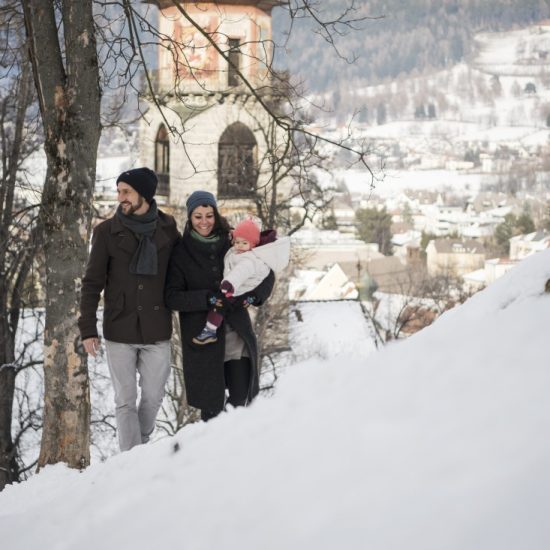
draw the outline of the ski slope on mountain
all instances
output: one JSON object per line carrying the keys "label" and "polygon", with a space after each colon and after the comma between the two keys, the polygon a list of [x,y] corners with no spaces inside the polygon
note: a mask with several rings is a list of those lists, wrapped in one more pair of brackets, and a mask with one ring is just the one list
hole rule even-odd
{"label": "ski slope on mountain", "polygon": [[[433,325],[409,339],[361,357],[351,349],[308,359],[287,369],[273,397],[259,399],[248,409],[232,410],[210,422],[188,426],[176,435],[116,456],[81,473],[57,465],[0,494],[0,526],[3,548],[69,550],[179,548],[193,550],[229,549],[406,550],[542,550],[550,547],[550,524],[547,517],[550,506],[550,362],[549,357],[550,295],[543,292],[550,273],[550,250],[532,256],[462,306],[445,314]],[[347,315],[332,315],[329,323],[348,323]]]}

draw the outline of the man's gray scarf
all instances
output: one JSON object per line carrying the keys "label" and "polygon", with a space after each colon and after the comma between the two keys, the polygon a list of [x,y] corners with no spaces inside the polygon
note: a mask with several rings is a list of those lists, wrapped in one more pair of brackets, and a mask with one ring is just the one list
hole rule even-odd
{"label": "man's gray scarf", "polygon": [[130,273],[140,275],[157,275],[158,271],[158,264],[157,247],[153,237],[157,225],[158,213],[156,202],[152,200],[148,211],[142,215],[137,215],[133,214],[127,215],[123,213],[120,204],[117,209],[116,216],[124,226],[134,233],[140,243],[130,263],[129,268]]}

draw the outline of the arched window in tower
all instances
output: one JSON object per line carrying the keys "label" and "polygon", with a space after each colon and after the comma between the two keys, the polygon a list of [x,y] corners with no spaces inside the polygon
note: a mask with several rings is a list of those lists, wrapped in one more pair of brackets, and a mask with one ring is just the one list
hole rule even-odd
{"label": "arched window in tower", "polygon": [[238,121],[226,128],[220,139],[218,147],[218,197],[224,198],[252,197],[255,192],[258,173],[257,164],[257,142],[251,130]]}
{"label": "arched window in tower", "polygon": [[155,144],[155,171],[158,177],[157,195],[169,197],[169,176],[170,172],[169,163],[169,139],[168,132],[164,124],[161,124],[157,133]]}

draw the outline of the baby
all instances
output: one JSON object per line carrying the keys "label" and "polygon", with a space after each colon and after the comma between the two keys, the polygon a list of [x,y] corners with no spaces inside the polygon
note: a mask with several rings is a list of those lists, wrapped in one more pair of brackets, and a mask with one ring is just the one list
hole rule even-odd
{"label": "baby", "polygon": [[[264,232],[272,235],[272,242],[260,245],[260,230],[257,224],[250,218],[239,223],[232,232],[233,244],[224,257],[224,276],[219,289],[228,298],[234,297],[235,301],[241,296],[257,287],[268,275],[270,270],[279,271],[288,265],[290,252],[290,241],[288,237],[275,240],[274,231]],[[217,342],[217,330],[223,322],[223,315],[220,310],[214,307],[207,315],[206,323],[201,333],[192,340],[195,344],[202,345]]]}

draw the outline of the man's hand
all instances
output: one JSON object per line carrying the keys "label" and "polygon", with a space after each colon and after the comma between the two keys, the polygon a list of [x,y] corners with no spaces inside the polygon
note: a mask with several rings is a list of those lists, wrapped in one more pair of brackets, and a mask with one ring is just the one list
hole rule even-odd
{"label": "man's hand", "polygon": [[83,340],[83,344],[85,351],[93,357],[95,358],[96,357],[100,347],[99,340],[97,337],[91,337],[93,338],[88,338]]}

